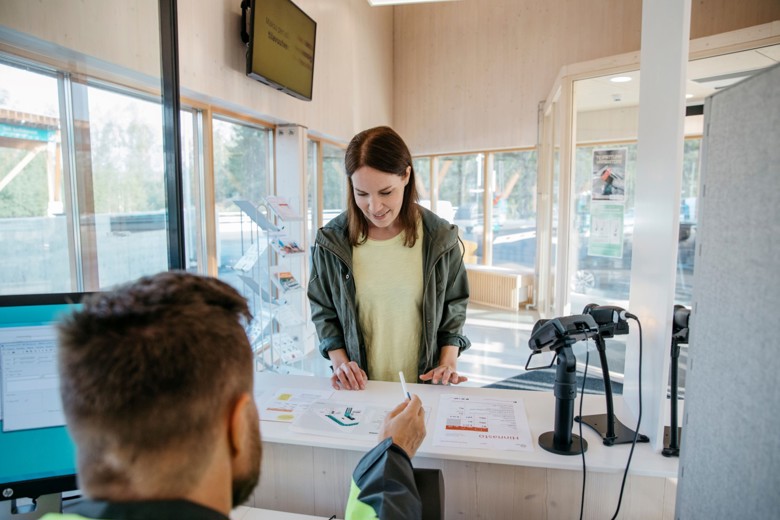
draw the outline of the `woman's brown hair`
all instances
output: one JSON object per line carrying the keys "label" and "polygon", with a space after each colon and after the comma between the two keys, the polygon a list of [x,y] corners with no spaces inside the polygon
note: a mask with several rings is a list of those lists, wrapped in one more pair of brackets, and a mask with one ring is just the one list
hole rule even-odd
{"label": "woman's brown hair", "polygon": [[417,228],[419,213],[417,206],[418,198],[414,169],[410,152],[402,138],[391,127],[381,126],[365,130],[354,136],[346,149],[345,162],[349,193],[347,207],[349,240],[352,246],[360,245],[367,240],[369,223],[355,201],[354,190],[351,179],[353,173],[362,167],[367,166],[385,173],[397,175],[403,177],[409,168],[409,181],[405,187],[402,205],[398,218],[405,236],[404,246],[413,247],[417,239]]}

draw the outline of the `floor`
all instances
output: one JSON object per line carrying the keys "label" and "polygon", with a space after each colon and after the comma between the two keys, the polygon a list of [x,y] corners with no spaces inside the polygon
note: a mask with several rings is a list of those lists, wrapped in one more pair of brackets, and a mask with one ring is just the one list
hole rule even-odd
{"label": "floor", "polygon": [[535,311],[523,311],[515,312],[493,308],[472,303],[468,306],[466,323],[464,327],[464,333],[472,341],[472,346],[461,354],[458,363],[458,371],[470,379],[463,386],[483,386],[500,381],[524,372],[526,363],[531,352],[528,347],[528,342],[533,326],[539,318]]}

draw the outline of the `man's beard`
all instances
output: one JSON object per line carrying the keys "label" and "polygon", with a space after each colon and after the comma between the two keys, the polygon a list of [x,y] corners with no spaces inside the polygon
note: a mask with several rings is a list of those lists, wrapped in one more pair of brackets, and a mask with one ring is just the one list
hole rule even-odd
{"label": "man's beard", "polygon": [[259,427],[259,422],[256,417],[254,422],[258,427],[253,429],[251,433],[251,443],[248,455],[251,459],[247,461],[249,468],[245,475],[236,475],[232,483],[232,502],[233,508],[246,502],[251,495],[259,480],[261,464],[262,450]]}

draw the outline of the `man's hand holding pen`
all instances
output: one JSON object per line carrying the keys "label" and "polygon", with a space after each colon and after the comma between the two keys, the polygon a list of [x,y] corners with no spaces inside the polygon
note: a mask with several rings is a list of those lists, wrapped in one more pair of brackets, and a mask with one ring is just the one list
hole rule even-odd
{"label": "man's hand holding pen", "polygon": [[403,449],[411,459],[426,436],[425,423],[425,413],[420,398],[415,394],[411,394],[411,399],[406,399],[388,413],[379,434],[379,441],[392,437],[394,443]]}

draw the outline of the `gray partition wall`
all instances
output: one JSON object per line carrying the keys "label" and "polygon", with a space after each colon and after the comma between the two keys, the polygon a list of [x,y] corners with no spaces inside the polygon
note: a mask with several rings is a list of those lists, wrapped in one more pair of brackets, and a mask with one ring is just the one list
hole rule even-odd
{"label": "gray partition wall", "polygon": [[676,512],[676,519],[768,519],[780,516],[780,64],[710,97],[705,106],[705,133],[703,143],[699,222],[691,327]]}

